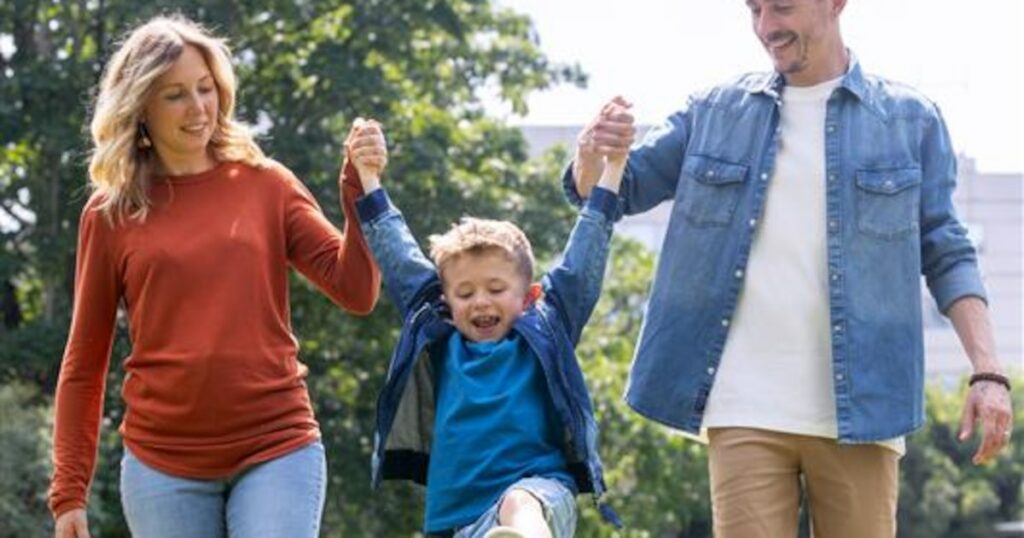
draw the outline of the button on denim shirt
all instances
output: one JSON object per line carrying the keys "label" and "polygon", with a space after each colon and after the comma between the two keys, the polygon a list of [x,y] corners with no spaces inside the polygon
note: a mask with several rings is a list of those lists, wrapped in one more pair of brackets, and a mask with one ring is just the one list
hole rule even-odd
{"label": "button on denim shirt", "polygon": [[[424,256],[400,213],[392,204],[382,188],[356,201],[363,232],[382,273],[385,289],[402,313],[403,324],[378,401],[371,480],[375,489],[383,479],[404,479],[426,485],[434,423],[434,376],[427,354],[442,353],[454,326],[442,297],[441,283],[435,266]],[[591,492],[603,519],[617,526],[622,525],[615,513],[600,499],[606,489],[597,445],[598,431],[589,396],[574,349],[600,295],[613,225],[618,215],[615,196],[609,190],[597,189],[584,208],[582,208],[559,263],[542,278],[543,298],[527,309],[510,328],[522,336],[539,362],[555,410],[566,429],[566,457],[579,493]]]}
{"label": "button on denim shirt", "polygon": [[[863,73],[851,54],[851,67],[827,102],[825,126],[826,235],[831,351],[839,442],[867,442],[895,438],[923,424],[923,341],[920,274],[944,313],[955,300],[969,295],[986,299],[973,248],[955,214],[951,199],[956,177],[955,157],[942,117],[934,104],[908,87]],[[743,285],[742,279],[765,204],[779,143],[779,120],[784,78],[776,72],[744,75],[735,81],[692,96],[685,107],[649,133],[630,153],[620,195],[620,210],[627,214],[641,213],[668,199],[673,205],[625,395],[627,403],[646,418],[689,432],[698,433]],[[563,179],[569,200],[580,203],[569,167]]]}

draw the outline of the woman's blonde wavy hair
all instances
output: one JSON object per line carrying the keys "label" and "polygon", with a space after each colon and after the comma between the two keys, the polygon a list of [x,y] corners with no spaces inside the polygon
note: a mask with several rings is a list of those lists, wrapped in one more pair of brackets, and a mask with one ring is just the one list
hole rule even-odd
{"label": "woman's blonde wavy hair", "polygon": [[156,17],[131,31],[107,64],[100,84],[90,128],[95,147],[89,165],[90,182],[100,198],[97,209],[110,219],[120,221],[127,217],[144,220],[151,206],[148,190],[158,159],[153,147],[140,147],[142,113],[155,80],[168,70],[188,45],[196,47],[205,59],[216,84],[219,100],[219,111],[210,146],[216,161],[238,161],[261,167],[267,160],[246,126],[234,119],[236,80],[232,66],[230,52],[224,40],[214,37],[204,28],[181,15]]}

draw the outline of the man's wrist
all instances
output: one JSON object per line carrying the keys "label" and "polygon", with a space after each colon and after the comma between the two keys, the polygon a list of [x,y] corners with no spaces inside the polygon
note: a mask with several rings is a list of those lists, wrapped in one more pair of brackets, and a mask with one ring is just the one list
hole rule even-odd
{"label": "man's wrist", "polygon": [[999,384],[1005,387],[1008,392],[1012,389],[1010,381],[1008,377],[1000,373],[990,372],[978,372],[971,375],[968,382],[969,386],[972,386],[980,382],[987,382]]}
{"label": "man's wrist", "polygon": [[582,164],[583,158],[577,153],[573,161],[572,168],[572,172],[575,182],[578,187],[587,185],[586,176],[588,171],[584,165]]}
{"label": "man's wrist", "polygon": [[999,361],[992,357],[988,357],[981,359],[972,360],[972,373],[978,374],[979,373],[993,373],[1001,375],[1005,375],[1005,371]]}
{"label": "man's wrist", "polygon": [[596,163],[584,164],[586,159],[577,153],[573,162],[572,167],[573,178],[578,192],[583,197],[589,196],[589,192],[597,183],[603,170],[602,162],[599,158]]}

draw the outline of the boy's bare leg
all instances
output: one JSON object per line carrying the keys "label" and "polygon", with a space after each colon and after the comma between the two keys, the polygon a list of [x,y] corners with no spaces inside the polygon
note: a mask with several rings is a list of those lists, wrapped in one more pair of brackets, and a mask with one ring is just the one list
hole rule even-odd
{"label": "boy's bare leg", "polygon": [[547,523],[541,503],[531,494],[521,489],[512,489],[504,496],[499,509],[499,525],[511,527],[519,531],[525,536],[541,538],[551,538],[551,531]]}

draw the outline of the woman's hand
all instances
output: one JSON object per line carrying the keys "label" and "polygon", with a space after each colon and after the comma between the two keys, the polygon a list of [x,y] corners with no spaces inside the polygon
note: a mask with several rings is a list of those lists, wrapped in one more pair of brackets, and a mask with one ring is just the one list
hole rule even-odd
{"label": "woman's hand", "polygon": [[57,517],[55,524],[55,538],[91,538],[88,531],[86,509],[78,508],[66,512]]}

